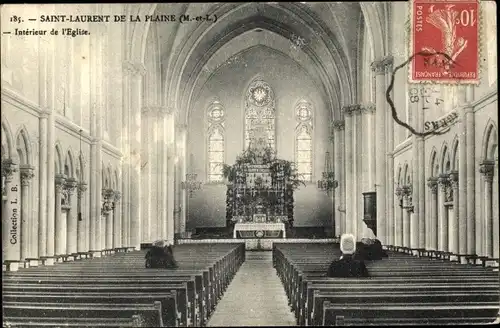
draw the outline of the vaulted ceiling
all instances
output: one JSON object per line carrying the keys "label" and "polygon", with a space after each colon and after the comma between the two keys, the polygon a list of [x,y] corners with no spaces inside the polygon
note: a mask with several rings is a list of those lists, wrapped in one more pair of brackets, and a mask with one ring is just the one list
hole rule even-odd
{"label": "vaulted ceiling", "polygon": [[165,83],[166,99],[174,104],[179,111],[189,115],[190,107],[204,85],[216,69],[239,54],[254,47],[267,47],[290,57],[306,71],[314,81],[332,111],[338,110],[342,105],[356,100],[357,68],[364,23],[362,12],[358,2],[310,3],[270,3],[225,3],[157,4],[154,15],[180,15],[187,14],[191,17],[208,15],[212,18],[217,18],[216,22],[174,22],[150,24],[150,29],[156,27],[161,50],[162,78]]}

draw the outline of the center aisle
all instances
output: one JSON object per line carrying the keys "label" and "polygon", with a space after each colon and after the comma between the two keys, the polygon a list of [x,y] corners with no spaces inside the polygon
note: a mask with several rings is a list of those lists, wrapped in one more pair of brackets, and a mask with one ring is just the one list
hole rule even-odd
{"label": "center aisle", "polygon": [[296,326],[295,318],[289,307],[286,295],[283,286],[272,265],[272,252],[254,252],[246,251],[246,260],[240,268],[227,289],[207,325],[212,327],[221,326]]}

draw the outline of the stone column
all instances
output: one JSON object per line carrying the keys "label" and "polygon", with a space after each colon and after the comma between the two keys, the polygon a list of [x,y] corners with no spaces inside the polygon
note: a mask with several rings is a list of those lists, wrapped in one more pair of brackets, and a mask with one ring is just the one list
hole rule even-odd
{"label": "stone column", "polygon": [[[114,215],[115,217],[114,209],[115,211],[114,204],[112,205],[112,210],[105,215],[106,225],[105,245],[105,249],[110,250],[113,248],[113,235],[114,235],[113,231]],[[112,203],[114,203],[113,200]]]}
{"label": "stone column", "polygon": [[372,63],[371,67],[376,76],[376,134],[375,138],[376,156],[376,184],[377,224],[377,237],[383,244],[387,244],[386,228],[387,214],[386,206],[387,196],[387,183],[386,172],[387,168],[386,131],[386,101],[385,97],[386,87],[386,75],[387,67],[392,64],[392,57],[387,57]]}
{"label": "stone column", "polygon": [[169,139],[168,122],[168,117],[170,113],[170,109],[167,107],[160,107],[158,110],[159,127],[160,133],[158,145],[159,158],[158,161],[161,178],[160,189],[160,198],[159,202],[160,210],[160,215],[158,215],[158,224],[159,230],[158,234],[161,239],[168,239],[168,181],[168,143]]}
{"label": "stone column", "polygon": [[82,212],[85,191],[87,190],[87,184],[84,182],[80,182],[77,187],[77,200],[78,204],[77,209],[78,214],[77,223],[77,252],[84,252],[88,251],[86,244],[86,240],[88,232],[86,229],[86,225],[85,223],[88,218],[84,218],[84,213],[88,212]]}
{"label": "stone column", "polygon": [[29,201],[30,191],[30,186],[31,180],[34,176],[34,167],[27,165],[23,165],[20,167],[21,187],[21,254],[20,258],[23,260],[30,257],[30,244],[34,241],[29,239],[29,230],[32,223],[31,210]]}
{"label": "stone column", "polygon": [[346,222],[345,233],[354,233],[354,229],[353,227],[354,223],[353,212],[353,197],[352,199],[354,181],[353,180],[353,155],[352,142],[353,138],[352,121],[352,111],[356,108],[352,105],[348,106],[344,106],[342,110],[344,114],[345,124],[345,166],[346,170],[345,177],[345,214]]}
{"label": "stone column", "polygon": [[[182,145],[181,148],[181,161],[180,170],[182,178],[180,181],[185,181],[186,179],[188,162],[187,153],[187,124],[179,124],[180,136],[180,140]],[[186,232],[186,226],[187,212],[188,208],[187,203],[188,191],[181,188],[179,188],[181,191],[181,196],[180,219],[180,232]]]}
{"label": "stone column", "polygon": [[64,185],[66,180],[66,176],[62,174],[57,174],[55,178],[55,204],[53,205],[55,208],[55,255],[63,255],[63,235],[62,237],[63,228],[61,210],[62,192],[63,194]]}
{"label": "stone column", "polygon": [[112,248],[112,240],[113,232],[112,234],[113,223],[112,216],[113,218],[113,213],[114,191],[111,189],[102,189],[101,193],[102,197],[101,214],[102,220],[104,220],[104,225],[100,227],[101,232],[100,233],[103,237],[103,244],[101,249],[105,249],[108,250]]}
{"label": "stone column", "polygon": [[98,235],[100,230],[98,226],[101,219],[100,211],[101,205],[101,196],[100,190],[102,169],[101,164],[98,160],[97,155],[96,143],[93,139],[90,146],[90,183],[89,187],[90,191],[90,204],[89,229],[89,250],[94,256],[98,257],[100,256],[99,247],[100,245]]}
{"label": "stone column", "polygon": [[167,116],[167,132],[168,136],[167,145],[167,213],[167,239],[172,241],[174,240],[175,226],[175,180],[175,119],[174,112],[173,108],[169,108]]}
{"label": "stone column", "polygon": [[112,247],[115,248],[122,247],[122,231],[121,210],[122,208],[120,203],[121,195],[120,191],[115,191],[114,198],[113,224],[113,238]]}
{"label": "stone column", "polygon": [[411,199],[413,194],[412,185],[404,185],[403,188],[403,246],[410,247],[414,246],[410,243],[412,242],[411,236],[412,230],[412,226],[411,215],[412,211],[411,207],[412,201]]}
{"label": "stone column", "polygon": [[47,245],[47,192],[48,188],[47,183],[47,174],[48,170],[47,165],[48,158],[47,127],[47,119],[48,115],[47,112],[42,112],[39,118],[39,131],[38,154],[39,158],[38,165],[38,211],[38,219],[34,219],[37,223],[38,229],[33,231],[37,232],[38,238],[38,243],[33,241],[33,257],[39,258],[47,255],[46,251]]}
{"label": "stone column", "polygon": [[447,189],[449,188],[449,178],[447,174],[440,174],[438,179],[438,183],[440,187],[440,194],[439,206],[440,212],[439,218],[440,222],[439,227],[439,231],[438,250],[448,252],[448,214],[446,206],[445,207]]}
{"label": "stone column", "polygon": [[343,212],[342,208],[344,205],[342,190],[343,180],[342,174],[344,169],[344,166],[342,161],[344,150],[341,138],[344,134],[343,131],[346,123],[342,120],[335,120],[332,124],[334,131],[334,155],[335,177],[339,184],[339,187],[335,189],[335,206],[334,210],[335,212],[335,216],[336,228],[335,235],[338,236],[342,235],[345,231],[345,223],[343,220]]}
{"label": "stone column", "polygon": [[396,197],[395,208],[395,219],[393,232],[394,238],[393,245],[398,246],[404,246],[403,239],[403,210],[402,205],[403,199],[402,186],[397,186],[395,193]]}
{"label": "stone column", "polygon": [[[421,137],[416,137],[416,148],[417,146],[419,156],[417,161],[416,161],[418,169],[416,185],[418,185],[418,188],[414,196],[418,199],[418,205],[415,204],[418,215],[418,235],[418,241],[415,247],[421,248],[425,248],[426,244],[426,213],[425,190],[426,181],[425,178],[425,158],[424,139]],[[423,117],[422,122],[421,126],[423,126]]]}
{"label": "stone column", "polygon": [[439,229],[438,222],[438,179],[434,177],[428,178],[428,185],[430,189],[430,210],[429,225],[426,229],[426,235],[429,240],[428,246],[430,250],[438,250],[438,233]]}
{"label": "stone column", "polygon": [[352,156],[353,160],[352,164],[353,168],[352,199],[353,217],[352,215],[353,227],[352,231],[359,241],[362,237],[368,237],[363,234],[364,221],[362,221],[363,213],[360,214],[360,207],[362,204],[360,203],[362,183],[361,168],[361,154],[358,150],[362,149],[362,141],[361,137],[362,133],[362,127],[361,114],[363,110],[363,105],[356,105],[355,109],[352,112],[352,129],[353,133],[352,148],[353,153]]}
{"label": "stone column", "polygon": [[142,163],[141,154],[141,120],[142,98],[142,80],[146,70],[142,63],[134,63],[129,71],[131,74],[129,83],[130,101],[130,124],[129,128],[130,138],[129,142],[130,146],[130,166],[129,175],[130,181],[129,185],[130,195],[130,245],[139,250],[142,238],[142,228],[141,197],[142,193],[141,182],[141,167]]}
{"label": "stone column", "polygon": [[450,233],[449,240],[449,251],[454,254],[459,254],[459,224],[458,220],[459,194],[458,188],[459,186],[459,175],[457,171],[453,171],[449,173],[450,184],[449,189],[450,187],[452,191],[453,213],[452,217],[449,217],[449,229]]}
{"label": "stone column", "polygon": [[73,178],[67,178],[64,188],[67,193],[69,209],[67,217],[67,222],[66,226],[67,230],[66,239],[66,254],[72,254],[76,255],[77,249],[77,219],[76,215],[77,211],[76,205],[74,199],[74,191],[77,186],[77,181]]}
{"label": "stone column", "polygon": [[157,129],[156,108],[151,106],[145,106],[142,108],[141,123],[143,128],[141,132],[141,161],[143,164],[141,168],[141,201],[142,239],[145,242],[151,242],[158,237],[152,235],[152,216],[159,217],[156,215],[156,205],[155,201],[159,192],[156,189],[158,179],[156,158],[157,154],[155,135],[157,134]]}
{"label": "stone column", "polygon": [[[458,108],[459,114],[458,123],[458,136],[459,144],[458,153],[459,157],[458,166],[458,193],[457,195],[459,200],[458,204],[458,208],[453,211],[458,211],[458,235],[459,233],[458,242],[459,254],[464,255],[468,254],[467,249],[467,207],[469,206],[467,203],[467,184],[468,186],[467,177],[467,135],[465,113],[463,101],[465,101],[465,97],[461,97],[460,107]],[[469,205],[474,207],[474,203]],[[464,261],[465,258],[461,257]]]}
{"label": "stone column", "polygon": [[[466,127],[466,146],[467,151],[466,160],[467,182],[466,186],[467,200],[467,208],[466,206],[467,213],[466,220],[467,242],[467,253],[470,255],[476,254],[476,241],[475,237],[476,231],[475,227],[476,219],[475,206],[476,202],[475,193],[475,176],[476,172],[475,165],[475,127],[473,107],[471,105],[467,105],[464,109],[465,113]],[[472,96],[469,95],[467,101],[473,101]]]}
{"label": "stone column", "polygon": [[493,244],[495,228],[498,234],[498,227],[493,228],[493,203],[492,199],[493,195],[493,184],[492,186],[493,181],[495,164],[493,160],[484,160],[480,165],[479,171],[483,175],[484,181],[484,231],[483,238],[484,250],[484,255],[492,258],[494,255],[494,248],[499,246]]}

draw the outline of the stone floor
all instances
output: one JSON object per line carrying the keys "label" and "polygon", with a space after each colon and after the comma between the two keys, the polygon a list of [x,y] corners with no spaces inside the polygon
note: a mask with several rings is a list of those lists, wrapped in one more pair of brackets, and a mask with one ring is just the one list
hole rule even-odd
{"label": "stone floor", "polygon": [[272,252],[268,251],[264,252],[246,252],[246,260],[240,268],[226,291],[209,321],[207,325],[213,327],[228,326],[296,326],[295,318],[288,305],[287,298],[281,282],[272,265]]}

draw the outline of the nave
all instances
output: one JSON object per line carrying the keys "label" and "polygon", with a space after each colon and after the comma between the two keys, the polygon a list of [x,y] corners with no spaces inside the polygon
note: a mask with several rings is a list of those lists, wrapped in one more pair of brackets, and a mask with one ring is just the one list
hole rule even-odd
{"label": "nave", "polygon": [[499,286],[499,269],[416,256],[389,250],[389,258],[379,261],[367,262],[370,278],[327,278],[325,273],[329,263],[340,256],[339,244],[305,244],[274,244],[272,252],[245,252],[244,244],[183,244],[175,246],[175,255],[180,267],[174,270],[144,269],[144,250],[118,253],[104,258],[87,259],[5,273],[3,286],[4,327],[27,326],[57,327],[62,325],[76,327],[150,327],[173,326],[189,327],[212,326],[281,326],[401,324],[470,324],[498,322]]}

